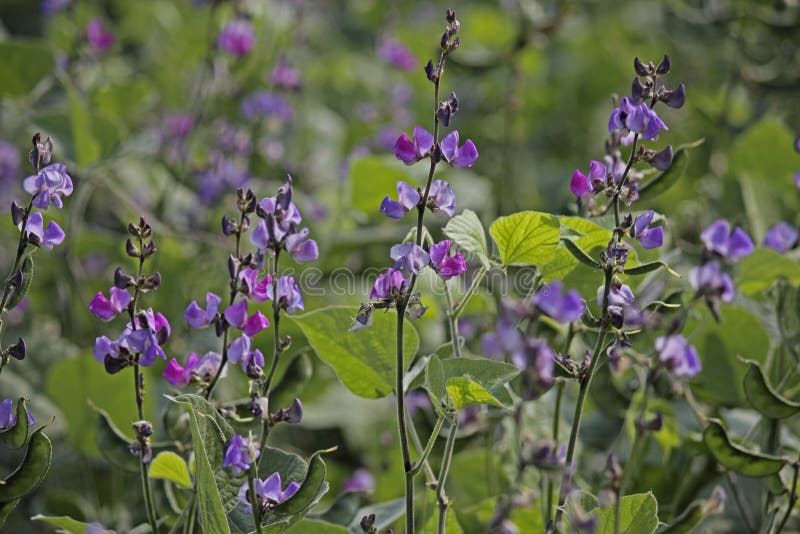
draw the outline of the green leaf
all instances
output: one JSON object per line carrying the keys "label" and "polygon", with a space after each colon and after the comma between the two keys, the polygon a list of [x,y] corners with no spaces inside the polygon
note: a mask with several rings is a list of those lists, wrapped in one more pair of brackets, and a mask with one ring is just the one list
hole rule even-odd
{"label": "green leaf", "polygon": [[291,526],[287,530],[283,531],[287,534],[350,534],[350,530],[349,530],[343,526],[320,520],[310,519],[306,518]]}
{"label": "green leaf", "polygon": [[[78,521],[68,516],[47,516],[40,514],[31,517],[31,519],[37,521],[41,521],[58,527],[60,532],[65,532],[71,534],[85,534],[93,526],[84,522]],[[112,532],[114,531],[102,530],[105,532]]]}
{"label": "green leaf", "polygon": [[380,215],[379,207],[383,198],[389,196],[396,199],[396,184],[407,171],[404,165],[391,157],[368,156],[357,160],[350,166],[351,200],[352,204],[355,208],[364,213]]}
{"label": "green leaf", "polygon": [[195,457],[194,465],[197,495],[200,517],[206,531],[223,533],[230,532],[220,490],[217,484],[215,469],[215,465],[221,466],[224,444],[230,437],[231,433],[225,434],[217,424],[214,417],[216,410],[201,397],[194,395],[182,395],[174,398],[167,396],[167,398],[185,409],[189,415],[193,446]]}
{"label": "green leaf", "polygon": [[97,407],[92,405],[92,408],[98,413],[96,437],[98,448],[102,456],[115,467],[123,469],[129,472],[139,472],[138,458],[131,454],[129,447],[133,439],[122,432],[114,423],[107,412]]}
{"label": "green leaf", "polygon": [[625,496],[620,499],[620,522],[619,529],[615,531],[615,504],[595,510],[591,513],[599,520],[594,534],[613,534],[617,532],[644,534],[651,534],[655,531],[659,524],[657,513],[658,504],[653,494],[649,493]]}
{"label": "green leaf", "polygon": [[0,444],[6,448],[17,449],[25,445],[28,439],[29,431],[28,411],[26,404],[27,399],[21,396],[17,402],[16,411],[16,424],[10,428],[0,431]]}
{"label": "green leaf", "polygon": [[27,495],[36,489],[48,473],[52,455],[52,446],[50,440],[43,432],[46,426],[42,426],[31,434],[25,456],[22,462],[13,473],[0,483],[0,503],[18,499]]}
{"label": "green leaf", "polygon": [[167,480],[187,489],[192,489],[192,482],[186,462],[182,457],[175,453],[170,451],[162,451],[152,461],[149,471],[149,476],[152,478]]}
{"label": "green leaf", "polygon": [[637,266],[625,269],[625,274],[634,276],[643,275],[656,270],[662,267],[671,275],[679,278],[681,275],[670,268],[667,264],[659,260],[638,265]]}
{"label": "green leaf", "polygon": [[328,484],[325,480],[326,474],[326,466],[321,454],[332,452],[335,448],[315,452],[310,459],[308,463],[308,470],[306,476],[301,485],[299,490],[288,500],[273,508],[272,512],[277,515],[282,516],[294,516],[307,513],[313,505],[317,503],[328,490]]}
{"label": "green leaf", "polygon": [[392,525],[394,522],[405,514],[405,501],[402,497],[394,500],[364,507],[358,510],[349,526],[350,532],[354,534],[362,534],[362,530],[360,527],[361,518],[368,515],[375,514],[376,518],[373,526],[380,531],[382,531]]}
{"label": "green leaf", "polygon": [[[372,316],[372,326],[355,332],[348,331],[352,323],[352,317],[355,310],[351,307],[339,307],[333,306],[319,309],[307,314],[289,317],[301,329],[319,358],[334,369],[342,382],[353,394],[367,398],[382,398],[394,391],[396,357],[395,352],[396,326],[397,317],[395,313],[376,311]],[[419,337],[412,323],[406,319],[403,342],[405,361],[410,361],[419,347]]]}
{"label": "green leaf", "polygon": [[271,447],[266,447],[262,453],[259,463],[259,478],[265,479],[270,475],[276,472],[280,473],[282,483],[287,484],[293,481],[299,484],[303,482],[306,477],[308,469],[308,465],[304,459],[299,455]]}
{"label": "green leaf", "polygon": [[[642,184],[639,190],[639,198],[645,198],[654,197],[668,190],[677,183],[687,170],[689,162],[688,147],[680,147],[674,152],[672,164],[668,169]],[[696,146],[703,142],[701,141],[692,146]]]}
{"label": "green leaf", "polygon": [[446,225],[443,230],[444,234],[462,249],[476,255],[479,259],[482,265],[488,269],[490,265],[488,257],[488,248],[484,228],[478,216],[472,210],[464,209],[462,213],[452,218]]}
{"label": "green leaf", "polygon": [[553,259],[559,242],[560,226],[558,218],[549,214],[530,211],[526,211],[499,218],[490,226],[490,232],[498,247],[503,265],[541,265]]}
{"label": "green leaf", "polygon": [[432,355],[427,367],[425,386],[434,405],[438,408],[452,404],[456,407],[461,408],[470,404],[481,403],[508,407],[513,403],[504,385],[519,373],[519,369],[514,365],[481,358],[452,358],[442,359],[437,355]]}
{"label": "green leaf", "polygon": [[580,262],[597,270],[600,266],[599,263],[590,256],[583,250],[570,238],[566,237],[562,237],[561,240],[571,255]]}
{"label": "green leaf", "polygon": [[769,248],[758,248],[749,256],[744,258],[739,262],[736,272],[736,288],[747,296],[755,296],[770,288],[778,279],[784,279],[794,286],[800,284],[800,264]]}
{"label": "green leaf", "polygon": [[5,74],[0,79],[0,96],[18,97],[27,95],[46,77],[52,73],[55,67],[55,62],[53,54],[43,42],[30,42],[15,40],[0,42],[0,55],[3,59],[3,67]]}
{"label": "green leaf", "polygon": [[350,524],[356,516],[361,500],[360,492],[354,491],[346,491],[339,495],[330,508],[323,513],[317,514],[310,514],[309,517],[330,523],[346,526]]}
{"label": "green leaf", "polygon": [[708,424],[703,434],[704,442],[715,459],[725,467],[745,476],[754,477],[762,477],[774,475],[780,471],[784,465],[784,460],[780,457],[749,451],[739,445],[732,443],[720,421],[713,419],[709,419]]}
{"label": "green leaf", "polygon": [[20,499],[16,499],[4,503],[0,503],[0,528],[2,528],[11,512],[12,512],[19,503]]}
{"label": "green leaf", "polygon": [[[562,239],[567,238],[579,249],[590,257],[593,250],[600,248],[605,248],[613,235],[611,231],[590,220],[578,217],[563,216],[559,218],[561,226]],[[545,283],[557,279],[563,279],[577,267],[582,264],[565,245],[557,249],[555,256],[539,268]],[[592,260],[592,268],[595,268],[596,262]]]}
{"label": "green leaf", "polygon": [[86,105],[74,89],[68,90],[70,119],[76,162],[79,166],[84,167],[89,165],[97,160],[101,154],[101,146],[99,142],[95,137],[92,130],[92,120]]}
{"label": "green leaf", "polygon": [[748,364],[748,369],[745,375],[743,385],[746,396],[751,405],[759,412],[768,417],[774,419],[781,419],[789,417],[800,412],[800,403],[787,399],[775,391],[768,382],[758,362],[747,360],[743,360]]}
{"label": "green leaf", "polygon": [[22,278],[22,283],[12,294],[6,306],[6,310],[12,310],[20,303],[27,293],[31,285],[33,277],[33,261],[31,256],[26,256],[23,262],[21,269],[23,277]]}

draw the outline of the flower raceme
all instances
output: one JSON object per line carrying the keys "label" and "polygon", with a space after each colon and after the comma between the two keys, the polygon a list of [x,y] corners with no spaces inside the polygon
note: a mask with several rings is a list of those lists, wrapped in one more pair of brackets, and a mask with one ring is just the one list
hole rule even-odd
{"label": "flower raceme", "polygon": [[[422,127],[415,127],[413,131],[413,138],[409,139],[405,132],[395,141],[394,150],[396,158],[407,165],[411,165],[427,157],[433,153],[436,143],[433,135]],[[459,148],[459,133],[454,130],[442,139],[440,143],[441,157],[449,164],[464,168],[471,167],[478,158],[478,152],[473,142],[469,139]]]}
{"label": "flower raceme", "polygon": [[[207,382],[215,376],[221,363],[221,354],[210,351],[201,357],[194,353],[189,354],[185,367],[181,366],[174,357],[172,358],[165,367],[162,374],[169,384],[176,387],[183,387],[194,381]],[[225,376],[225,370],[223,368],[221,377]]]}
{"label": "flower raceme", "polygon": [[640,134],[644,139],[649,140],[655,139],[661,130],[668,130],[666,125],[655,112],[645,103],[635,104],[629,97],[623,97],[620,102],[620,106],[614,109],[609,119],[608,127],[609,133],[619,129],[625,136],[631,132]]}
{"label": "flower raceme", "polygon": [[[405,182],[399,181],[396,186],[398,197],[397,201],[392,200],[389,196],[385,197],[380,206],[380,211],[390,218],[399,219],[403,218],[406,213],[419,206],[421,198],[420,191]],[[456,203],[455,195],[449,183],[443,180],[432,180],[428,196],[427,205],[437,217],[454,216]]]}

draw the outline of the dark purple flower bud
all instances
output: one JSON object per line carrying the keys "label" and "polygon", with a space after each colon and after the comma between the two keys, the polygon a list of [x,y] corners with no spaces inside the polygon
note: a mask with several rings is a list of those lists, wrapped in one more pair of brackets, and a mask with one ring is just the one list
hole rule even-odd
{"label": "dark purple flower bud", "polygon": [[218,36],[217,41],[218,48],[240,58],[250,53],[255,44],[256,40],[255,34],[252,26],[249,21],[242,19],[238,19],[230,22],[225,26]]}
{"label": "dark purple flower bud", "polygon": [[708,250],[722,257],[731,261],[736,261],[750,255],[754,250],[754,245],[751,239],[740,227],[736,227],[731,231],[728,221],[720,219],[708,226],[701,234],[701,239]]}
{"label": "dark purple flower bud", "polygon": [[531,299],[531,303],[535,306],[543,313],[558,322],[565,323],[569,323],[580,319],[585,310],[585,303],[578,292],[574,290],[563,291],[561,280],[556,280],[551,283],[540,288]]}
{"label": "dark purple flower bud", "polygon": [[102,292],[98,292],[91,301],[88,307],[90,312],[102,320],[107,322],[125,311],[132,298],[127,289],[120,289],[117,287],[112,287],[109,291],[110,298],[106,298]]}
{"label": "dark purple flower bud", "polygon": [[418,190],[403,181],[399,181],[396,186],[398,197],[397,201],[391,200],[389,196],[385,197],[380,206],[380,211],[389,217],[396,219],[400,219],[411,210],[417,207],[421,198]]}
{"label": "dark purple flower bud", "polygon": [[24,338],[19,337],[17,343],[11,345],[8,349],[8,353],[14,358],[18,360],[23,360],[26,355],[26,344]]}
{"label": "dark purple flower bud", "polygon": [[130,364],[130,361],[127,359],[123,359],[115,358],[109,354],[105,354],[103,361],[105,369],[108,374],[115,374],[119,372]]}
{"label": "dark purple flower bud", "polygon": [[152,275],[144,277],[141,284],[140,288],[142,292],[147,292],[155,290],[159,288],[161,283],[161,276],[159,272],[157,272]]}
{"label": "dark purple flower bud", "polygon": [[133,243],[130,239],[126,239],[125,248],[126,253],[129,257],[140,258],[140,251]]}
{"label": "dark purple flower bud", "polygon": [[455,51],[459,48],[460,44],[460,37],[456,37],[450,44],[449,46],[448,53],[451,53]]}
{"label": "dark purple flower bud", "polygon": [[214,320],[217,315],[221,301],[220,297],[208,291],[206,297],[206,310],[199,307],[196,301],[192,301],[186,309],[183,316],[191,328],[197,329],[202,328],[210,324]]}
{"label": "dark purple flower bud", "polygon": [[654,154],[650,160],[651,165],[657,169],[663,171],[665,171],[670,168],[672,163],[673,157],[673,150],[671,145],[667,145],[663,150]]}
{"label": "dark purple flower bud", "polygon": [[[261,355],[260,351],[257,350],[252,352],[246,360],[242,362],[246,361],[245,372],[246,376],[251,379],[256,380],[260,380],[263,376],[263,364],[258,364],[259,360],[258,355]],[[260,359],[263,360],[263,355]]]}
{"label": "dark purple flower bud", "polygon": [[640,433],[647,432],[657,432],[662,429],[664,420],[663,413],[659,411],[656,416],[651,419],[642,421],[643,420],[637,420],[635,425],[637,429]]}
{"label": "dark purple flower bud", "polygon": [[430,264],[433,269],[437,272],[442,279],[447,280],[456,276],[463,274],[467,269],[465,260],[460,252],[451,257],[450,252],[451,244],[449,240],[444,240],[437,244],[431,245],[429,252]]}
{"label": "dark purple flower bud", "polygon": [[566,448],[564,445],[558,446],[550,441],[536,445],[530,453],[530,457],[526,459],[526,462],[542,470],[552,470],[562,468],[566,462]]}
{"label": "dark purple flower bud", "polygon": [[151,423],[144,420],[143,420],[132,423],[131,427],[135,431],[135,435],[137,438],[146,438],[152,436],[153,432],[153,428]]}
{"label": "dark purple flower bud", "polygon": [[451,24],[452,24],[457,21],[456,20],[456,12],[453,10],[448,8],[446,11],[446,21]]}
{"label": "dark purple flower bud", "polygon": [[632,83],[631,92],[631,99],[633,102],[638,104],[649,97],[649,89],[641,83],[640,78],[636,77]]}
{"label": "dark purple flower bud", "polygon": [[446,215],[452,217],[456,208],[456,199],[455,194],[449,183],[443,180],[434,180],[431,184],[428,198],[427,205],[436,216],[441,218]]}
{"label": "dark purple flower bud", "polygon": [[147,243],[144,247],[142,251],[142,256],[145,258],[149,257],[156,253],[157,249],[155,241],[151,241]]}
{"label": "dark purple flower bud", "polygon": [[[373,304],[369,303],[362,303],[357,314],[354,318],[355,324],[348,331],[358,331],[371,325],[371,321],[372,313],[375,308]],[[373,293],[376,291],[373,287]]]}
{"label": "dark purple flower bud", "polygon": [[29,153],[29,159],[34,169],[39,169],[50,162],[53,148],[53,144],[52,139],[48,136],[44,143],[41,142],[41,136],[38,132],[33,135],[32,142],[33,147]]}
{"label": "dark purple flower bud", "polygon": [[394,244],[390,250],[390,258],[396,261],[394,268],[396,270],[403,270],[408,273],[419,274],[419,271],[429,263],[430,259],[425,250],[415,243]]}
{"label": "dark purple flower bud", "polygon": [[464,168],[471,167],[478,158],[478,152],[473,142],[469,139],[460,147],[458,146],[459,140],[459,136],[458,132],[454,130],[444,137],[440,143],[442,155],[445,161],[451,165],[455,165]]}
{"label": "dark purple flower bud", "polygon": [[449,127],[452,110],[446,102],[440,102],[437,111],[437,118],[445,127]]}
{"label": "dark purple flower bud", "polygon": [[671,65],[671,61],[669,55],[665,54],[662,60],[656,68],[656,74],[666,74],[670,72]]}
{"label": "dark purple flower bud", "polygon": [[227,236],[231,236],[236,232],[237,228],[237,223],[226,216],[228,215],[223,215],[222,220],[222,233]]}
{"label": "dark purple flower bud", "polygon": [[425,73],[427,77],[430,81],[435,81],[436,73],[436,69],[431,59],[427,63],[424,68]]}
{"label": "dark purple flower bud", "polygon": [[687,377],[691,378],[699,373],[701,369],[701,364],[696,349],[682,336],[677,334],[664,337],[657,338],[655,344],[655,348],[658,353],[659,360],[677,377]]}
{"label": "dark purple flower bud", "polygon": [[732,279],[725,273],[721,271],[719,262],[712,261],[700,266],[692,268],[689,273],[689,281],[693,289],[700,295],[711,298],[719,298],[722,302],[729,303],[733,301],[735,296],[735,289]]}
{"label": "dark purple flower bud", "polygon": [[763,245],[773,249],[780,253],[785,253],[796,245],[798,241],[798,232],[796,228],[783,221],[769,228],[764,238]]}
{"label": "dark purple flower bud", "polygon": [[15,201],[12,202],[11,210],[12,220],[15,225],[19,226],[24,218],[26,212],[25,208],[21,206]]}
{"label": "dark purple flower bud", "polygon": [[588,177],[576,169],[573,174],[570,183],[570,188],[572,192],[576,197],[580,198],[589,193],[604,187],[606,181],[607,169],[605,165],[598,161],[592,160],[590,164]]}
{"label": "dark purple flower bud", "polygon": [[226,449],[222,466],[224,468],[230,468],[233,475],[238,476],[249,469],[251,462],[255,461],[260,455],[258,444],[251,438],[245,441],[244,437],[238,434],[234,434],[226,445]]}
{"label": "dark purple flower bud", "polygon": [[512,362],[522,371],[523,385],[522,397],[529,400],[538,398],[550,388],[555,383],[553,371],[556,354],[544,341],[536,339],[527,339],[521,349],[512,354]]}
{"label": "dark purple flower bud", "polygon": [[114,286],[119,289],[123,290],[133,286],[135,283],[135,279],[131,276],[126,274],[121,267],[117,267],[114,274]]}
{"label": "dark purple flower bud", "polygon": [[646,76],[650,74],[650,73],[646,65],[641,62],[638,57],[635,57],[634,62],[634,67],[635,71],[638,76]]}
{"label": "dark purple flower bud", "polygon": [[686,97],[686,92],[684,84],[680,84],[675,90],[670,91],[666,91],[660,98],[668,107],[675,108],[680,108],[684,105]]}
{"label": "dark purple flower bud", "polygon": [[640,242],[643,248],[650,249],[661,247],[664,239],[663,228],[661,226],[650,228],[649,226],[654,216],[654,211],[648,210],[636,217],[631,230],[631,235]]}
{"label": "dark purple flower bud", "polygon": [[12,278],[11,278],[9,282],[11,287],[15,287],[18,288],[22,286],[24,279],[24,275],[20,267],[14,274]]}
{"label": "dark purple flower bud", "polygon": [[303,415],[303,407],[301,401],[297,398],[295,398],[290,406],[287,411],[287,416],[285,422],[292,424],[298,424],[302,421]]}
{"label": "dark purple flower bud", "polygon": [[413,142],[404,132],[396,141],[394,147],[394,152],[397,159],[404,162],[407,165],[411,165],[428,156],[435,144],[435,141],[432,134],[423,128],[419,127],[415,127],[413,133]]}
{"label": "dark purple flower bud", "polygon": [[[343,491],[359,492],[370,493],[374,491],[376,486],[376,482],[374,477],[367,469],[359,468],[353,474],[350,478],[346,480],[342,488]],[[368,521],[367,520],[368,528],[373,524]],[[365,522],[364,519],[368,519],[366,515],[362,522],[363,526]],[[374,523],[374,514],[372,517]]]}

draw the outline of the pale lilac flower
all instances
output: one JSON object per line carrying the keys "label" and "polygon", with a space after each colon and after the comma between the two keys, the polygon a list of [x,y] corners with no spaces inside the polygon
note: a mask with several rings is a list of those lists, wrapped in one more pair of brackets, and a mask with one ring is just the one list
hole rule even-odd
{"label": "pale lilac flower", "polygon": [[306,227],[300,230],[287,236],[285,244],[286,249],[298,263],[305,263],[317,260],[319,256],[319,252],[317,244],[314,240],[308,239],[309,231]]}
{"label": "pale lilac flower", "polygon": [[116,287],[111,287],[109,291],[110,298],[106,298],[101,291],[94,296],[89,305],[89,311],[105,322],[109,321],[126,310],[128,305],[132,298],[127,289],[120,289]]}
{"label": "pale lilac flower", "polygon": [[[45,250],[51,250],[54,246],[63,242],[65,235],[63,231],[59,225],[53,221],[48,224],[47,228],[44,229],[42,212],[34,212],[30,214],[27,222],[26,231],[29,240],[34,244]],[[17,227],[22,231],[22,220]]]}
{"label": "pale lilac flower", "polygon": [[705,229],[701,234],[701,239],[709,251],[713,252],[722,257],[731,261],[736,261],[749,255],[754,251],[754,245],[751,239],[740,227],[736,227],[731,232],[730,225],[727,220],[720,219],[714,222]]}
{"label": "pale lilac flower", "polygon": [[444,240],[437,244],[431,245],[429,252],[430,264],[433,269],[437,272],[442,279],[446,280],[462,274],[466,271],[467,267],[463,256],[460,252],[455,254],[454,256],[450,256],[450,252],[451,244],[449,240]]}
{"label": "pale lilac flower", "polygon": [[796,228],[783,221],[769,228],[764,238],[763,245],[773,249],[780,253],[784,253],[791,249],[798,241],[798,232]]}
{"label": "pale lilac flower", "polygon": [[253,28],[249,21],[242,19],[238,19],[230,22],[224,27],[218,36],[217,41],[217,47],[237,57],[242,57],[250,53],[255,44],[256,39]]}
{"label": "pale lilac flower", "polygon": [[573,289],[564,292],[561,280],[556,280],[551,283],[540,288],[531,299],[532,304],[538,308],[541,312],[559,322],[564,323],[568,323],[576,321],[583,315],[585,308],[585,304],[579,293]]}
{"label": "pale lilac flower", "polygon": [[299,286],[294,281],[293,276],[284,275],[279,278],[277,284],[275,300],[280,309],[284,309],[287,313],[292,314],[299,310],[303,310],[304,306]]}
{"label": "pale lilac flower", "polygon": [[478,158],[478,152],[473,142],[469,139],[460,147],[458,146],[459,140],[459,134],[455,129],[442,139],[440,144],[442,155],[445,161],[450,164],[465,168],[471,167]]}
{"label": "pale lilac flower", "polygon": [[689,344],[687,340],[681,335],[676,334],[664,337],[660,337],[656,339],[655,346],[660,361],[677,377],[692,377],[698,374],[701,369],[700,361],[695,347]]}
{"label": "pale lilac flower", "polygon": [[251,94],[242,101],[241,108],[241,112],[244,117],[249,120],[262,120],[269,117],[276,117],[283,120],[288,121],[292,119],[294,115],[294,111],[290,103],[282,96],[262,90]]}
{"label": "pale lilac flower", "polygon": [[216,319],[221,301],[220,297],[208,291],[206,297],[206,309],[200,308],[196,301],[193,300],[186,309],[183,316],[191,328],[198,329],[207,326]]}
{"label": "pale lilac flower", "polygon": [[456,197],[449,183],[443,180],[434,180],[431,184],[427,204],[430,209],[437,217],[441,218],[446,215],[452,217],[454,214],[456,206]]}
{"label": "pale lilac flower", "polygon": [[396,41],[384,37],[381,41],[378,47],[378,56],[386,63],[400,70],[409,71],[416,69],[417,65],[417,61],[412,52],[407,47]]}
{"label": "pale lilac flower", "polygon": [[380,211],[389,217],[396,219],[400,219],[411,210],[417,207],[420,201],[421,196],[418,190],[407,183],[403,181],[398,181],[396,187],[398,197],[397,201],[391,200],[389,196],[385,197],[380,206]]}
{"label": "pale lilac flower", "polygon": [[413,133],[413,141],[404,133],[399,137],[395,143],[394,148],[395,155],[397,159],[402,161],[407,165],[413,164],[428,156],[434,146],[435,142],[433,135],[422,127],[415,127]]}
{"label": "pale lilac flower", "polygon": [[712,261],[691,269],[688,276],[690,284],[696,291],[698,295],[721,298],[722,302],[729,303],[733,301],[735,296],[735,291],[733,281],[726,273],[722,272],[718,261]]}
{"label": "pale lilac flower", "polygon": [[648,210],[637,216],[633,224],[631,231],[632,236],[640,242],[643,248],[650,249],[661,247],[664,239],[663,228],[660,226],[651,228],[649,227],[654,215],[654,211]]}
{"label": "pale lilac flower", "polygon": [[576,169],[573,174],[570,183],[570,189],[575,196],[580,198],[605,184],[607,170],[605,165],[598,161],[592,160],[590,164],[588,177]]}
{"label": "pale lilac flower", "polygon": [[402,269],[409,273],[419,274],[419,271],[429,263],[430,259],[425,250],[415,243],[410,243],[394,244],[390,250],[390,258],[396,261],[394,268],[395,270]]}
{"label": "pale lilac flower", "polygon": [[98,18],[93,18],[88,24],[85,31],[87,40],[93,53],[100,53],[112,47],[115,41],[115,37],[112,31],[104,29],[103,22]]}
{"label": "pale lilac flower", "polygon": [[645,140],[651,140],[658,136],[659,130],[668,130],[667,126],[658,116],[646,103],[636,104],[627,97],[623,97],[618,108],[614,109],[610,117],[608,127],[610,133],[616,130],[620,130],[626,135],[629,131],[641,134]]}
{"label": "pale lilac flower", "polygon": [[370,493],[374,491],[376,483],[374,476],[366,469],[362,468],[358,468],[353,474],[343,485],[342,490],[346,491]]}
{"label": "pale lilac flower", "polygon": [[301,76],[299,71],[288,63],[282,60],[276,63],[271,72],[270,77],[270,82],[275,86],[287,89],[297,89],[301,84]]}
{"label": "pale lilac flower", "polygon": [[46,210],[52,202],[58,209],[63,206],[61,196],[70,196],[73,190],[73,184],[70,176],[67,174],[65,165],[61,163],[54,163],[40,170],[38,174],[29,176],[23,180],[23,187],[26,192],[32,195],[37,195],[33,201],[33,205],[39,209]]}
{"label": "pale lilac flower", "polygon": [[[275,472],[265,480],[256,479],[254,483],[256,496],[260,506],[266,510],[271,508],[291,498],[299,489],[300,485],[293,481],[288,484],[285,490],[282,489],[282,484],[280,474]],[[248,497],[248,482],[245,482],[241,487],[238,494],[238,499],[244,506],[246,513],[253,513],[252,505]]]}

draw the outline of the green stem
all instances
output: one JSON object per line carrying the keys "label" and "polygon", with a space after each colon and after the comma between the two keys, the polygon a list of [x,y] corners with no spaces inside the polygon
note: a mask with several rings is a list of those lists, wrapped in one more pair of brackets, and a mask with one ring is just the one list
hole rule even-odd
{"label": "green stem", "polygon": [[450,430],[449,431],[437,485],[437,498],[439,505],[439,512],[437,534],[445,534],[446,530],[447,509],[450,503],[445,491],[445,486],[451,464],[454,449],[456,433],[458,427],[455,417],[451,422]]}
{"label": "green stem", "polygon": [[469,289],[457,306],[453,309],[452,314],[456,318],[460,317],[469,302],[479,287],[488,269],[482,266],[476,274]]}
{"label": "green stem", "polygon": [[461,345],[458,333],[458,318],[452,311],[454,306],[453,301],[447,281],[444,281],[445,287],[445,293],[448,310],[447,314],[451,339],[453,347],[454,355],[456,357],[462,357]]}
{"label": "green stem", "polygon": [[[560,417],[561,409],[566,382],[563,380],[558,380],[556,387],[556,395],[553,425],[553,436],[554,446],[558,448],[558,444],[560,429]],[[546,518],[548,521],[552,518],[555,487],[553,480],[548,478],[547,482],[546,513]]]}
{"label": "green stem", "polygon": [[[272,303],[273,309],[274,340],[273,353],[273,358],[270,370],[264,383],[262,389],[262,396],[269,400],[272,384],[282,350],[280,335],[280,305],[277,301],[278,267],[279,263],[280,249],[277,249],[275,255],[272,274],[273,282],[273,299]],[[269,433],[271,427],[268,414],[262,426],[259,450],[264,451]],[[261,455],[257,461],[257,465],[260,465]]]}
{"label": "green stem", "polygon": [[[436,478],[434,473],[427,458],[420,458],[420,460],[415,463],[415,472],[418,473],[420,466],[424,469],[429,484],[432,484],[436,482]],[[412,443],[421,456],[424,450],[424,449],[418,434],[414,425],[412,424],[408,426],[409,433]]]}
{"label": "green stem", "polygon": [[445,416],[439,415],[437,421],[426,446],[422,451],[419,459],[414,464],[412,468],[412,474],[416,475],[422,467],[426,463],[429,456],[440,433],[442,427],[445,420]]}
{"label": "green stem", "polygon": [[253,515],[255,527],[255,532],[258,534],[262,534],[262,529],[261,525],[262,521],[261,508],[255,489],[256,463],[252,462],[249,470],[248,471],[248,483],[250,502],[253,509]]}

